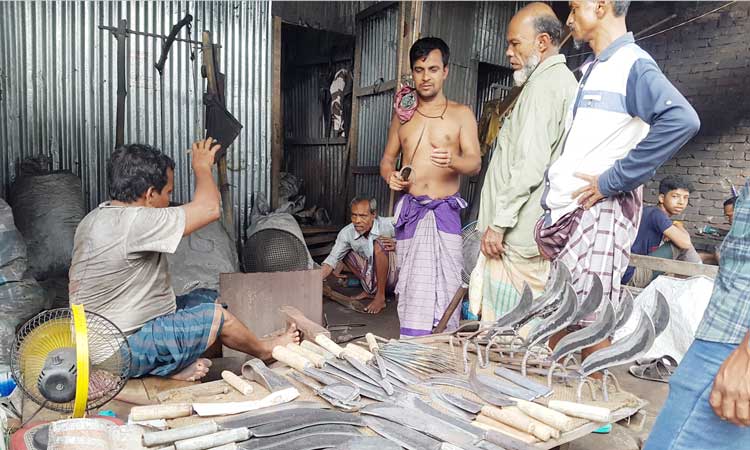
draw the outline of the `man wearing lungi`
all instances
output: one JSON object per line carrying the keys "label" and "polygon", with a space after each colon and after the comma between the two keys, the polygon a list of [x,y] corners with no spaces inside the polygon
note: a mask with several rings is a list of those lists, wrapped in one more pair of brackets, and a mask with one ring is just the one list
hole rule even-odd
{"label": "man wearing lungi", "polygon": [[340,262],[344,263],[360,281],[366,296],[375,296],[365,310],[370,313],[377,314],[385,307],[386,293],[394,290],[397,277],[393,220],[389,218],[377,217],[377,199],[366,197],[356,197],[350,202],[351,223],[340,231],[331,252],[321,266],[322,279],[328,278]]}
{"label": "man wearing lungi", "polygon": [[184,296],[176,297],[171,286],[165,253],[174,253],[181,239],[220,218],[220,196],[211,171],[218,146],[209,138],[192,145],[192,164],[196,186],[193,200],[183,206],[169,207],[170,196],[174,187],[174,160],[148,145],[132,144],[116,149],[108,162],[107,173],[111,200],[100,205],[83,219],[76,230],[69,280],[70,304],[83,304],[85,309],[108,318],[126,334],[132,354],[130,377],[149,375],[166,376],[181,380],[194,381],[206,375],[211,361],[200,356],[219,338],[225,346],[268,360],[274,346],[299,341],[299,333],[292,324],[280,338],[259,340],[248,328],[216,302],[216,292],[209,290],[194,291]]}
{"label": "man wearing lungi", "polygon": [[[481,162],[475,115],[467,106],[448,100],[443,92],[443,85],[448,75],[449,47],[439,38],[429,37],[417,40],[410,49],[410,62],[415,88],[405,87],[397,94],[394,114],[389,130],[387,143],[380,166],[380,173],[392,190],[406,192],[396,206],[395,214],[397,221],[395,227],[399,273],[396,288],[401,335],[405,337],[430,334],[433,327],[443,315],[452,297],[461,285],[461,272],[463,264],[460,211],[467,203],[458,195],[460,176],[479,173]],[[396,162],[400,153],[402,164],[411,168],[409,176],[396,170]],[[447,330],[457,329],[459,316],[458,309],[450,319]]]}
{"label": "man wearing lungi", "polygon": [[472,292],[478,290],[480,297],[471,296],[471,308],[473,313],[481,313],[482,321],[494,321],[512,309],[517,303],[524,283],[528,284],[537,296],[543,290],[549,274],[549,262],[540,256],[534,237],[534,225],[542,213],[540,201],[543,190],[544,172],[552,160],[558,156],[558,145],[563,137],[565,115],[576,94],[576,80],[566,65],[566,58],[557,51],[562,39],[562,25],[548,4],[532,3],[519,10],[509,24],[507,36],[508,47],[506,53],[513,68],[515,85],[524,87],[512,110],[502,124],[496,140],[482,191],[477,228],[483,232],[481,249],[486,261],[477,265],[480,275],[472,277]]}
{"label": "man wearing lungi", "polygon": [[[622,277],[628,265],[630,253],[640,219],[642,202],[642,184],[653,176],[656,170],[696,134],[700,126],[699,118],[689,103],[666,78],[651,57],[635,43],[632,33],[627,32],[625,18],[629,2],[608,0],[576,0],[570,2],[570,13],[567,19],[577,46],[586,41],[595,54],[583,65],[577,96],[568,115],[561,156],[547,169],[545,187],[541,202],[545,214],[536,225],[536,238],[541,253],[555,264],[564,264],[572,274],[572,282],[579,299],[584,299],[591,289],[594,274],[598,275],[603,283],[604,294],[615,306],[619,305]],[[584,358],[596,349],[608,346],[609,341],[583,351]],[[568,332],[564,330],[550,341],[552,347]],[[590,323],[595,317],[586,317],[580,326]]]}

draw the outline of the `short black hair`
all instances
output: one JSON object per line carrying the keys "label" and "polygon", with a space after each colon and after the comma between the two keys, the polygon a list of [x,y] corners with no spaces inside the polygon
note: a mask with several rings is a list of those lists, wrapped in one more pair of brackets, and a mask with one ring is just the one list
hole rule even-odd
{"label": "short black hair", "polygon": [[683,189],[689,192],[693,192],[693,187],[691,183],[685,179],[681,177],[672,175],[666,177],[660,182],[659,187],[659,194],[666,194],[671,191],[679,189]]}
{"label": "short black hair", "polygon": [[536,33],[539,34],[545,33],[549,35],[551,43],[555,46],[559,46],[562,39],[562,24],[558,18],[554,15],[548,14],[544,14],[534,18],[533,22]]}
{"label": "short black hair", "polygon": [[627,14],[631,0],[613,0],[612,2],[614,15],[618,18]]}
{"label": "short black hair", "polygon": [[410,63],[410,67],[413,68],[416,61],[427,57],[432,50],[440,50],[444,67],[447,67],[449,63],[450,51],[448,45],[442,39],[435,37],[426,37],[417,40],[411,47],[409,53]]}
{"label": "short black hair", "polygon": [[135,202],[152,186],[160,193],[168,181],[168,169],[174,170],[175,164],[171,158],[155,148],[145,144],[129,144],[117,148],[112,154],[108,162],[107,170],[109,194],[111,199],[127,203]]}
{"label": "short black hair", "polygon": [[352,209],[354,205],[364,202],[368,202],[370,213],[377,213],[377,201],[374,197],[365,195],[356,195],[350,203],[350,209]]}
{"label": "short black hair", "polygon": [[737,196],[732,196],[724,201],[723,203],[723,207],[730,206],[735,206],[736,203],[738,198]]}

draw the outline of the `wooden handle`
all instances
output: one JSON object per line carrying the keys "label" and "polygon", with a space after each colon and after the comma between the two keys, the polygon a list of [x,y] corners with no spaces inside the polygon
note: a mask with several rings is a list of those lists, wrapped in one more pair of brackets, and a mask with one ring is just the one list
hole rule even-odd
{"label": "wooden handle", "polygon": [[346,345],[345,350],[347,353],[365,363],[369,361],[374,358],[374,355],[360,346],[350,343]]}
{"label": "wooden handle", "polygon": [[458,290],[449,304],[440,320],[438,324],[433,331],[435,334],[444,332],[447,326],[447,324],[453,314],[466,294],[468,287],[462,286]]}
{"label": "wooden handle", "polygon": [[315,342],[322,347],[330,352],[336,357],[341,359],[344,349],[327,337],[323,335],[317,335],[315,338]]}
{"label": "wooden handle", "polygon": [[320,368],[325,364],[325,358],[322,356],[309,350],[304,349],[299,345],[292,343],[286,344],[286,348],[295,353],[305,358],[311,362],[315,367]]}
{"label": "wooden handle", "polygon": [[611,411],[606,408],[565,401],[554,400],[550,400],[548,406],[549,408],[573,417],[581,418],[597,422],[608,423],[612,422]]}
{"label": "wooden handle", "polygon": [[311,341],[305,340],[300,343],[300,347],[304,349],[320,355],[326,358],[332,358],[335,356],[318,345]]}
{"label": "wooden handle", "polygon": [[222,379],[225,381],[241,393],[246,396],[250,395],[254,390],[253,386],[249,382],[235,374],[229,371],[224,370],[221,374]]}
{"label": "wooden handle", "polygon": [[379,346],[374,335],[374,334],[368,332],[367,334],[366,332],[365,338],[368,344],[369,348],[371,352],[376,352],[374,351],[379,350]]}
{"label": "wooden handle", "polygon": [[249,439],[251,434],[248,428],[235,428],[218,432],[213,434],[193,438],[176,442],[175,445],[176,450],[204,450],[230,443],[244,441]]}
{"label": "wooden handle", "polygon": [[474,425],[486,430],[492,430],[504,434],[522,441],[523,442],[532,444],[538,441],[533,435],[523,432],[495,420],[487,416],[479,414],[472,423]]}
{"label": "wooden handle", "polygon": [[160,405],[153,405],[137,406],[132,408],[130,414],[131,420],[135,422],[151,420],[166,419],[170,419],[189,416],[193,413],[192,404],[162,404]]}
{"label": "wooden handle", "polygon": [[514,411],[508,408],[501,409],[490,405],[484,405],[481,410],[481,414],[521,431],[538,437],[535,433],[535,425],[529,418],[518,411]]}
{"label": "wooden handle", "polygon": [[275,346],[272,352],[273,358],[288,365],[289,366],[301,372],[302,372],[312,364],[305,358],[282,346]]}
{"label": "wooden handle", "polygon": [[143,444],[147,447],[152,447],[163,444],[169,444],[177,441],[215,433],[219,430],[216,422],[212,421],[208,421],[200,424],[181,427],[162,431],[152,432],[148,432],[143,435]]}
{"label": "wooden handle", "polygon": [[524,413],[533,418],[557,430],[564,432],[572,430],[574,426],[574,421],[569,417],[562,413],[543,406],[538,404],[518,399],[514,399],[516,402],[516,407]]}

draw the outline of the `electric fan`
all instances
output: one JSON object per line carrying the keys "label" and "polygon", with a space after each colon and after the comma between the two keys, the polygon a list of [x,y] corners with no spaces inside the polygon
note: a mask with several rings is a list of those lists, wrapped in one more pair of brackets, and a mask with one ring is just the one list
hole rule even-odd
{"label": "electric fan", "polygon": [[83,417],[87,411],[100,407],[116,396],[122,389],[127,381],[131,359],[130,348],[124,335],[112,322],[100,315],[85,311],[82,305],[73,305],[69,307],[44,311],[26,322],[17,334],[11,353],[11,370],[13,378],[26,396],[42,407],[65,413],[72,413],[73,418]]}

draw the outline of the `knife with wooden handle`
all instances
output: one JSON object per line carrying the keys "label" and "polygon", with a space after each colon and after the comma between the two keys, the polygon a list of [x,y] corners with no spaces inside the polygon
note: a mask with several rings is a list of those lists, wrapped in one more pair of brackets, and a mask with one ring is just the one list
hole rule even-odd
{"label": "knife with wooden handle", "polygon": [[387,375],[387,371],[385,362],[383,361],[382,357],[379,353],[379,346],[374,335],[371,333],[367,333],[365,336],[367,342],[370,350],[374,355],[376,364],[378,368],[382,379],[386,379]]}

